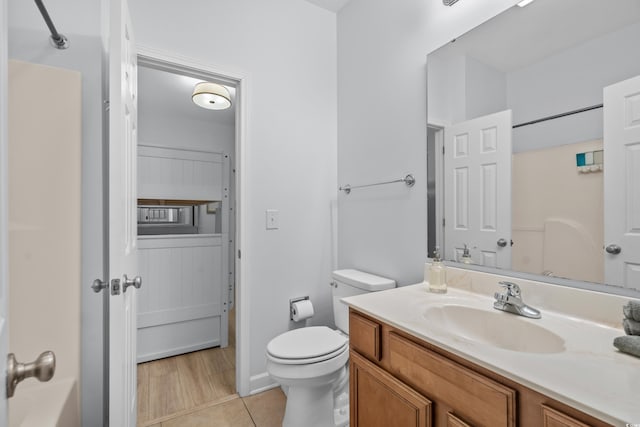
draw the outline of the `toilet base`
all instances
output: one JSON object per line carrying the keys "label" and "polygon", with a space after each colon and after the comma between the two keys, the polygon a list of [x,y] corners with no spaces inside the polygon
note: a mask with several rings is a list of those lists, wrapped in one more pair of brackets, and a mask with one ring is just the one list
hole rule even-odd
{"label": "toilet base", "polygon": [[303,387],[289,386],[284,418],[282,427],[298,427],[302,426],[317,427],[335,427],[334,414],[334,395],[332,391],[332,383],[315,387]]}

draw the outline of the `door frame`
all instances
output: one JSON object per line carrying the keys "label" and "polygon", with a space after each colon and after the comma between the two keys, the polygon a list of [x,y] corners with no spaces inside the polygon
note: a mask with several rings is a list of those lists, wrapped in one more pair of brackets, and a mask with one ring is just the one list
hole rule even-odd
{"label": "door frame", "polygon": [[[443,223],[444,215],[444,204],[446,195],[444,191],[444,129],[450,124],[436,120],[428,122],[427,128],[435,131],[433,143],[435,146],[435,173],[436,183],[435,188],[436,218],[435,234],[436,244],[439,248],[441,257],[445,252],[445,228]],[[432,259],[434,254],[428,253],[426,258]],[[427,143],[433,142],[428,140]]]}
{"label": "door frame", "polygon": [[249,324],[249,289],[244,287],[242,280],[245,276],[245,269],[239,256],[241,248],[245,247],[244,235],[241,231],[245,229],[246,219],[243,207],[246,206],[246,192],[243,185],[246,180],[246,156],[248,120],[247,112],[249,79],[247,73],[240,70],[226,68],[142,45],[137,45],[138,66],[145,66],[188,76],[205,79],[212,79],[233,84],[236,88],[235,145],[235,215],[236,219],[235,236],[235,253],[236,329],[236,390],[242,396],[247,396],[250,392]]}

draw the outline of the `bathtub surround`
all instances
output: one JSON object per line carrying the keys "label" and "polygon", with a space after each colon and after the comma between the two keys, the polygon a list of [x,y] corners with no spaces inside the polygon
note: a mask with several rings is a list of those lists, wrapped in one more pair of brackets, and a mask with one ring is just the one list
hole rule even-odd
{"label": "bathtub surround", "polygon": [[[10,60],[9,65],[9,159],[9,351],[14,353],[19,363],[33,362],[44,350],[54,351],[56,358],[56,370],[50,384],[43,385],[34,379],[27,379],[17,385],[14,398],[9,400],[9,410],[13,425],[21,425],[15,417],[39,416],[45,419],[54,416],[56,411],[64,412],[66,419],[63,425],[80,426],[78,382],[80,378],[80,329],[81,201],[81,74],[75,71]],[[59,409],[54,404],[51,394],[60,394]],[[33,102],[34,99],[46,99],[48,102]],[[30,397],[39,393],[42,400]],[[66,386],[56,386],[57,382],[65,382]]]}

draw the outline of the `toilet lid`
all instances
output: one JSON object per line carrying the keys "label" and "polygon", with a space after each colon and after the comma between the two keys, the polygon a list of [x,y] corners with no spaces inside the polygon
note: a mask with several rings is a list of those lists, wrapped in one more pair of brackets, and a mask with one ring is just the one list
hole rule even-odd
{"label": "toilet lid", "polygon": [[348,338],[325,326],[316,326],[314,327],[308,327],[292,330],[284,333],[271,340],[267,346],[267,352],[274,357],[281,359],[306,359],[317,358],[337,351],[348,345]]}

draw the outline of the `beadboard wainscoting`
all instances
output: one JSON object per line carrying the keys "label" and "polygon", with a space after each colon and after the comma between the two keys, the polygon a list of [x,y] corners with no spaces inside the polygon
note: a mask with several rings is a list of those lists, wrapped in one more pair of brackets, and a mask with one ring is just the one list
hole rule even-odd
{"label": "beadboard wainscoting", "polygon": [[222,200],[222,180],[225,154],[184,149],[164,148],[139,144],[138,149],[138,197],[142,199],[191,200]]}
{"label": "beadboard wainscoting", "polygon": [[140,290],[138,301],[138,363],[214,346],[226,347],[228,343],[228,254],[228,239],[226,234],[203,234],[199,235],[147,236],[138,238],[140,274],[145,278],[145,285]]}

